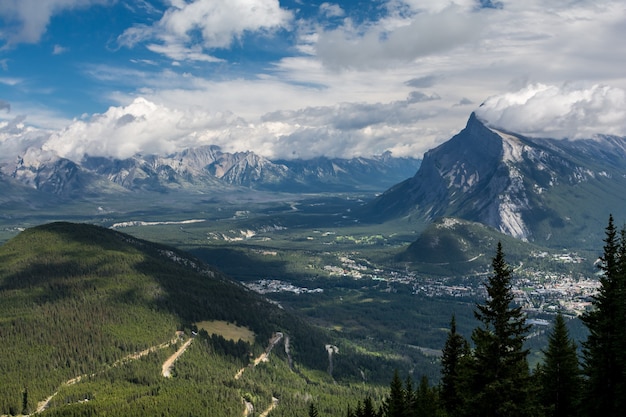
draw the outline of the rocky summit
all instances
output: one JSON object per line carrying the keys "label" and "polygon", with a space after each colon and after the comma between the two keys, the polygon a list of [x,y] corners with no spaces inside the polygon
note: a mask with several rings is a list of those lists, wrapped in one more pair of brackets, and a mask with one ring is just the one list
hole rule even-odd
{"label": "rocky summit", "polygon": [[446,142],[426,153],[420,168],[413,177],[389,189],[366,207],[365,217],[379,221],[398,219],[429,222],[441,217],[455,217],[478,222],[492,227],[505,234],[524,240],[560,244],[566,236],[584,240],[590,226],[599,230],[610,212],[623,211],[625,204],[621,197],[626,190],[626,137],[600,136],[585,140],[563,140],[530,138],[490,127],[472,114],[463,130]]}

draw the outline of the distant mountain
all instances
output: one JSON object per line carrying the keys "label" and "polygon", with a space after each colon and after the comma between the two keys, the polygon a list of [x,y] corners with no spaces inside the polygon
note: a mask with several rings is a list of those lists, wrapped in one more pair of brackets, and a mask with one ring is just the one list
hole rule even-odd
{"label": "distant mountain", "polygon": [[396,158],[387,153],[381,156],[369,158],[338,159],[320,158],[309,160],[272,161],[252,152],[227,153],[214,146],[203,146],[164,156],[158,155],[136,155],[125,160],[87,156],[80,161],[72,161],[45,151],[30,149],[13,163],[2,166],[0,170],[5,175],[33,188],[54,195],[77,197],[86,193],[98,193],[106,190],[118,192],[122,190],[157,192],[180,191],[207,192],[230,187],[244,187],[260,190],[289,192],[350,191],[362,190],[371,191],[381,191],[396,183],[413,175],[421,162],[413,158]]}
{"label": "distant mountain", "polygon": [[51,152],[30,149],[22,156],[18,157],[15,163],[1,167],[5,177],[9,177],[30,188],[48,194],[66,197],[88,196],[94,194],[101,194],[109,192],[113,184],[109,184],[106,180],[83,168],[78,164],[68,159],[59,157]]}
{"label": "distant mountain", "polygon": [[348,189],[377,190],[383,190],[389,187],[389,181],[393,178],[408,178],[414,175],[420,164],[420,160],[412,158],[401,158],[393,157],[389,151],[381,155],[369,158],[335,159],[320,157],[309,160],[284,160],[275,162],[287,167],[292,174],[294,191],[301,184],[308,184],[313,190],[324,191],[334,190],[341,191]]}
{"label": "distant mountain", "polygon": [[513,237],[549,245],[587,244],[591,241],[596,248],[610,212],[619,213],[626,208],[626,138],[603,136],[587,140],[534,139],[488,127],[473,114],[464,129],[448,141],[426,153],[420,168],[415,176],[392,187],[365,208],[364,218],[379,221],[394,219],[417,220],[429,223],[440,217],[454,217],[482,223]]}

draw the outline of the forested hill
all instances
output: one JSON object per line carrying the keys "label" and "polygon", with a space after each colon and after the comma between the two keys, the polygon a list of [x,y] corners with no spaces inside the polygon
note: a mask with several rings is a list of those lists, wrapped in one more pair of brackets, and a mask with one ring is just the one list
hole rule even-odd
{"label": "forested hill", "polygon": [[[3,345],[0,357],[0,415],[34,412],[40,402],[64,387],[65,394],[60,393],[52,398],[45,415],[91,415],[85,408],[113,411],[118,415],[151,415],[149,410],[166,410],[173,404],[184,409],[181,398],[190,403],[195,384],[203,384],[203,401],[220,403],[210,415],[234,415],[243,412],[239,389],[227,389],[222,381],[208,381],[210,372],[226,375],[246,365],[252,356],[262,353],[275,331],[290,335],[290,356],[297,366],[325,369],[327,357],[324,344],[328,342],[324,333],[311,327],[216,271],[183,253],[171,248],[140,240],[118,232],[86,224],[54,223],[27,230],[0,247],[0,337]],[[164,359],[197,330],[196,323],[227,323],[234,330],[247,328],[253,335],[251,340],[235,342],[200,331],[201,341],[192,344],[186,360],[192,368],[186,378],[187,385],[160,382],[160,367]],[[193,355],[210,355],[213,369],[196,370]],[[141,409],[128,410],[131,398],[146,400]],[[266,392],[257,399],[257,403],[271,403],[271,394]],[[227,362],[218,353],[232,355]],[[58,408],[65,403],[73,406]]]}

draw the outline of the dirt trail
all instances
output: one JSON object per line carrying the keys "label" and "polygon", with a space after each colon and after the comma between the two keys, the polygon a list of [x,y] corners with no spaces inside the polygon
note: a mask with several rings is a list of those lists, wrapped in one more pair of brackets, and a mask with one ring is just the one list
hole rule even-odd
{"label": "dirt trail", "polygon": [[[151,353],[168,347],[178,342],[182,336],[181,332],[177,332],[176,337],[167,342],[146,349],[129,355],[114,362],[110,367],[115,367],[130,361],[136,360]],[[162,373],[163,377],[170,378],[172,369],[175,361],[183,354],[192,342],[194,338],[190,338],[172,355],[162,364]],[[37,408],[32,414],[38,414],[43,412],[48,408],[50,403],[62,387],[76,384],[89,374],[74,377],[66,381],[51,395],[38,403]],[[269,361],[268,357],[273,348],[282,340],[284,334],[280,332],[276,332],[270,340],[265,352],[258,356],[249,367],[256,367],[259,363]],[[278,405],[279,400],[272,396],[272,402],[268,408],[260,414],[260,417],[267,417],[272,410]],[[242,416],[246,417],[254,413],[254,408],[252,404],[244,400],[245,408]],[[246,368],[242,368],[237,373],[234,378],[239,379],[243,374]],[[106,370],[103,370],[97,373],[91,374],[92,377]]]}
{"label": "dirt trail", "polygon": [[[268,407],[267,409],[262,412],[259,416],[260,417],[267,417],[272,410],[277,407],[277,406],[279,402],[278,398],[272,397],[272,402]],[[243,413],[243,417],[247,417],[253,414],[254,412],[254,408],[253,404],[249,402],[244,400],[245,408]]]}
{"label": "dirt trail", "polygon": [[[259,363],[269,361],[268,357],[271,351],[275,346],[283,337],[283,332],[276,332],[269,342],[268,346],[264,352],[256,358],[254,360],[252,364],[247,367],[255,368]],[[236,381],[242,376],[246,368],[246,366],[237,372],[234,378]]]}
{"label": "dirt trail", "polygon": [[193,340],[193,338],[189,338],[177,351],[165,361],[162,366],[162,376],[167,378],[171,377],[171,371],[173,367],[174,362],[182,355],[189,346]]}
{"label": "dirt trail", "polygon": [[[283,332],[276,332],[270,340],[268,346],[265,351],[254,360],[248,367],[255,368],[260,362],[265,362],[269,360],[268,355],[272,350],[280,341],[283,337]],[[242,399],[245,407],[243,413],[243,417],[248,417],[254,413],[254,405],[246,400]],[[272,410],[278,405],[279,400],[272,396],[272,404],[258,417],[267,417]],[[238,371],[234,377],[235,380],[238,380],[247,368],[246,366]],[[288,338],[286,340],[287,343]]]}
{"label": "dirt trail", "polygon": [[272,410],[277,406],[279,401],[277,398],[273,397],[272,398],[272,404],[262,413],[261,413],[259,417],[267,417]]}
{"label": "dirt trail", "polygon": [[[176,343],[180,338],[183,332],[177,332],[175,337],[169,341],[159,345],[153,346],[141,351],[130,354],[114,362],[111,367],[119,366],[127,362],[139,359],[151,353],[168,347]],[[32,414],[37,414],[41,413],[47,409],[51,401],[58,393],[58,392],[62,387],[72,385],[78,383],[81,379],[90,375],[85,374],[70,379],[62,383],[60,387],[51,395],[37,404],[37,408]],[[91,374],[91,377],[105,371],[103,370],[97,373]],[[186,344],[188,345],[192,339],[190,339]]]}

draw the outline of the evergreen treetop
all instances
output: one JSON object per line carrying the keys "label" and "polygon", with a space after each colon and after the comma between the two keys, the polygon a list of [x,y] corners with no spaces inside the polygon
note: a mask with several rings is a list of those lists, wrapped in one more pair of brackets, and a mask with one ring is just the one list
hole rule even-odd
{"label": "evergreen treetop", "polygon": [[525,321],[521,308],[512,305],[514,297],[511,288],[511,269],[505,261],[501,243],[498,243],[496,254],[492,261],[493,273],[485,284],[488,296],[484,304],[476,305],[475,317],[483,324],[472,332],[474,347],[472,359],[469,363],[466,385],[464,414],[474,416],[529,416],[534,414],[532,387],[527,361],[528,350],[523,347],[524,340],[530,327]]}
{"label": "evergreen treetop", "polygon": [[626,242],[624,238],[626,231],[622,231],[620,240],[611,214],[605,232],[604,251],[599,264],[602,274],[598,291],[592,302],[592,309],[586,312],[581,319],[589,330],[589,336],[583,344],[583,371],[586,377],[585,404],[588,415],[620,416],[626,403],[626,333],[626,301],[624,297],[626,284]]}
{"label": "evergreen treetop", "polygon": [[537,373],[541,388],[541,401],[544,407],[546,416],[555,417],[567,417],[577,415],[579,407],[582,382],[578,359],[576,343],[570,338],[564,318],[560,312],[555,317],[553,329],[548,337],[548,348],[543,351],[545,358],[544,363],[538,369]]}

